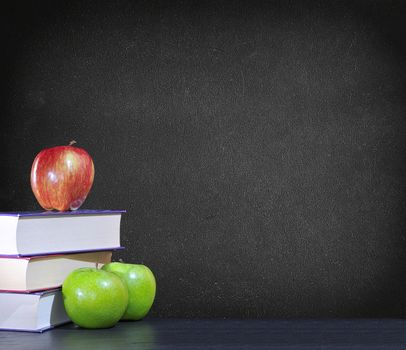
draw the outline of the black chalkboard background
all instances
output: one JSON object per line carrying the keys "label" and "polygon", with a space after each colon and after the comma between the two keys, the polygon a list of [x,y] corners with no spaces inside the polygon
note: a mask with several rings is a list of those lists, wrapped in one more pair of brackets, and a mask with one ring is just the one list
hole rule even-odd
{"label": "black chalkboard background", "polygon": [[122,225],[122,242],[126,249],[114,258],[150,266],[158,280],[158,295],[151,316],[176,317],[298,317],[302,316],[381,317],[406,317],[406,35],[406,9],[403,1],[149,1],[40,1],[2,5],[1,153],[0,210],[39,210],[28,180],[33,157],[43,148],[66,144],[73,139],[93,156],[96,169],[95,183],[84,207],[95,209],[127,209]]}

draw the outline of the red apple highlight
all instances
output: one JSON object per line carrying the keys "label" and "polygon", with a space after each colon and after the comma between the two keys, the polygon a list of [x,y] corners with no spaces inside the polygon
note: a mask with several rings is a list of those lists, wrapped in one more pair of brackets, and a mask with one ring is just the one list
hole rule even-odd
{"label": "red apple highlight", "polygon": [[34,160],[31,171],[31,186],[34,194],[40,205],[46,210],[51,210],[55,209],[60,211],[75,210],[79,208],[85,200],[92,186],[94,178],[94,166],[92,158],[84,149],[73,146],[74,140],[67,146],[59,146],[42,150]]}

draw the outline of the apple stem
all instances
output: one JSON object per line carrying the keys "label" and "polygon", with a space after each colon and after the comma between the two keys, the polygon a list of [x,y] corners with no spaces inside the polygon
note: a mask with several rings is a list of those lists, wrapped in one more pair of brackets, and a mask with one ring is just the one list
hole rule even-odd
{"label": "apple stem", "polygon": [[69,146],[71,146],[77,143],[75,140],[71,140],[73,141],[70,141]]}

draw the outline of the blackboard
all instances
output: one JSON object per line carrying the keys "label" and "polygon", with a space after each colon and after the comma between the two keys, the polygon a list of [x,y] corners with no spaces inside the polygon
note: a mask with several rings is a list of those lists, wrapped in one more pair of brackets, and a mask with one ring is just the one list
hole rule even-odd
{"label": "blackboard", "polygon": [[149,265],[158,280],[157,300],[150,315],[164,317],[402,317],[406,315],[406,161],[406,98],[405,4],[401,1],[42,1],[2,5],[2,65],[0,210],[39,210],[28,181],[33,157],[43,148],[67,144],[73,139],[93,156],[96,172],[94,186],[83,208],[128,210],[122,222],[122,242],[126,250],[116,254],[114,259]]}

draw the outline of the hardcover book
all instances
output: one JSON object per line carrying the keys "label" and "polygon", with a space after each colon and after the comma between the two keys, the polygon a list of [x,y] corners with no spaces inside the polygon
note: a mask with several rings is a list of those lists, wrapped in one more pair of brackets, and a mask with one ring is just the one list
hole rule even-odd
{"label": "hardcover book", "polygon": [[5,330],[27,331],[36,332],[41,332],[59,325],[69,322],[70,320],[65,311],[63,301],[61,290],[57,289],[36,293],[27,294],[23,293],[0,293],[0,329]]}
{"label": "hardcover book", "polygon": [[118,210],[76,210],[78,211],[57,212],[53,211],[39,212],[0,213],[0,256],[30,256],[52,254],[68,252],[78,252],[120,249],[120,227],[121,215],[126,211]]}
{"label": "hardcover book", "polygon": [[0,257],[0,291],[31,292],[49,289],[54,289],[61,286],[63,282],[70,272],[78,268],[89,267],[97,268],[111,261],[112,251],[95,252],[70,254],[27,257],[18,258],[16,257]]}

